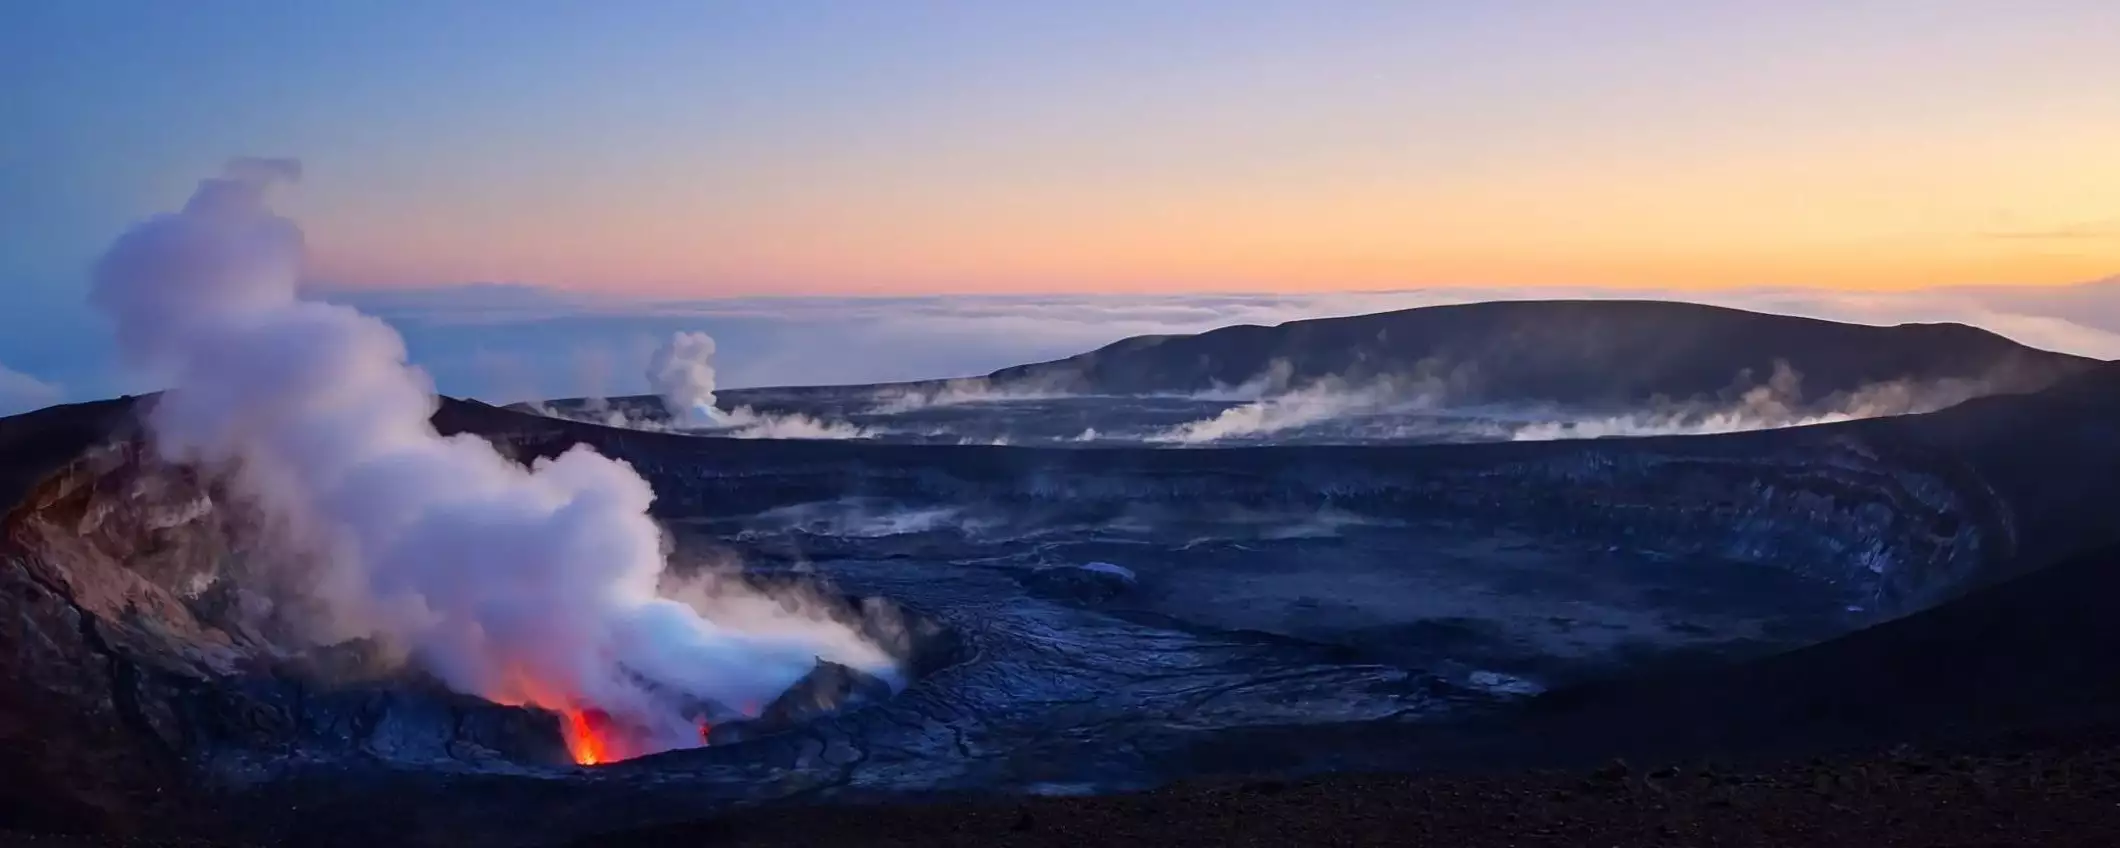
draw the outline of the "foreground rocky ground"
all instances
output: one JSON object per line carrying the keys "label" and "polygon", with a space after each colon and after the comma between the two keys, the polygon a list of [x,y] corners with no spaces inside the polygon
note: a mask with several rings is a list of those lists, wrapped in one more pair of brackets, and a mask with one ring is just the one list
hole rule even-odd
{"label": "foreground rocky ground", "polygon": [[[1599,769],[1454,776],[1346,776],[1303,782],[1264,781],[1191,784],[1139,795],[910,806],[759,810],[692,824],[608,835],[576,843],[579,847],[850,846],[1306,845],[1569,846],[2109,846],[2120,831],[2120,733],[2108,728],[2057,738],[2021,738],[1959,754],[1904,749],[1752,769],[1704,764],[1652,767],[1615,762]],[[0,834],[0,845],[76,848],[111,846],[233,846],[245,843],[134,840]]]}
{"label": "foreground rocky ground", "polygon": [[1346,777],[1306,783],[1261,782],[1189,787],[1141,795],[1096,799],[1044,799],[1005,805],[764,812],[695,825],[628,834],[579,843],[583,846],[972,845],[1269,845],[1606,846],[2107,846],[2120,834],[2120,748],[2108,740],[2088,750],[2068,743],[1979,756],[1927,755],[1904,751],[1750,772],[1703,766],[1641,769],[1618,762],[1593,772],[1437,777]]}
{"label": "foreground rocky ground", "polygon": [[[995,799],[815,807],[775,805],[665,827],[627,828],[632,812],[614,798],[584,812],[608,817],[605,832],[576,846],[992,845],[1914,846],[2107,846],[2120,831],[2120,675],[2111,673],[2120,633],[2109,625],[2110,599],[2120,592],[2120,548],[2075,557],[1998,588],[1830,643],[1759,662],[1557,693],[1521,713],[1465,724],[1262,730],[1247,745],[1264,757],[1281,748],[1423,751],[1436,773],[1187,783],[1144,794],[1067,798]],[[302,840],[282,837],[224,844],[412,844],[428,835],[378,829],[305,810]],[[191,808],[195,823],[228,826],[289,815],[284,809]],[[426,799],[385,792],[361,800],[368,819]],[[176,843],[43,839],[12,844],[85,846]],[[1625,752],[1634,762],[1602,760],[1599,752]],[[556,812],[530,805],[521,816]]]}

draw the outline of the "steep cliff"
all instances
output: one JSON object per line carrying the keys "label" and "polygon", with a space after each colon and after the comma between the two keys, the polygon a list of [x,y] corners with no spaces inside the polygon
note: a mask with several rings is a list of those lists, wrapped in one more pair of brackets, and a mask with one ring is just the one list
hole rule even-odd
{"label": "steep cliff", "polygon": [[[137,401],[123,400],[50,409],[0,421],[0,457],[6,457],[8,509],[0,547],[0,743],[0,819],[50,829],[124,830],[178,826],[211,815],[197,771],[211,756],[239,760],[246,752],[299,749],[328,755],[355,752],[435,759],[510,756],[558,761],[564,757],[552,718],[448,694],[423,681],[398,677],[360,686],[371,672],[355,643],[316,651],[297,608],[275,605],[277,580],[298,579],[299,571],[257,567],[276,555],[253,515],[195,470],[157,460],[136,423]],[[405,728],[380,727],[392,700],[459,712],[452,720]]]}

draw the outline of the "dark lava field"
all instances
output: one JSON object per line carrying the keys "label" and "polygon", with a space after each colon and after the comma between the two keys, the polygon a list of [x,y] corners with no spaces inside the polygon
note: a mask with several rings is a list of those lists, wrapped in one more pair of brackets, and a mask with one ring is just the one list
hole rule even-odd
{"label": "dark lava field", "polygon": [[[1838,415],[1629,438],[1512,438],[1530,399],[1607,410],[1614,400],[1526,390],[1467,411],[1334,409],[1229,443],[1167,443],[1143,436],[1254,403],[1207,397],[1224,375],[1186,375],[1151,386],[1083,384],[1096,375],[1156,373],[1196,359],[1188,350],[1158,364],[1096,362],[1028,388],[997,372],[973,398],[940,402],[948,384],[863,390],[801,390],[729,392],[726,402],[871,429],[868,438],[737,438],[587,423],[578,403],[519,409],[448,399],[433,420],[441,432],[476,435],[523,463],[585,445],[631,464],[652,486],[673,574],[733,581],[856,624],[906,672],[898,687],[825,662],[778,700],[701,728],[703,745],[588,766],[569,753],[559,715],[459,694],[357,641],[299,645],[253,605],[269,580],[252,524],[207,470],[157,460],[139,420],[154,396],[66,406],[0,420],[0,489],[7,503],[0,634],[0,811],[13,829],[204,835],[261,844],[551,845],[716,817],[801,822],[811,808],[1111,795],[1241,776],[1285,782],[1346,772],[1440,775],[1596,765],[1617,756],[1736,758],[1849,750],[2109,718],[2115,668],[2061,601],[2110,582],[2099,553],[2120,541],[2120,377],[2110,364],[2056,359],[2039,380],[1907,415]],[[1674,396],[1731,382],[1728,367],[1715,376],[1671,383]],[[1915,677],[1958,669],[1962,690]],[[879,411],[875,397],[918,398]],[[886,421],[913,437],[876,437]]]}

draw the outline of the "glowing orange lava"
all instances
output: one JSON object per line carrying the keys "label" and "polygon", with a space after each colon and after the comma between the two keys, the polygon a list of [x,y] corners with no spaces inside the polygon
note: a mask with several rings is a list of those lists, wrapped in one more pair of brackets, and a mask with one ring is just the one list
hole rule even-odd
{"label": "glowing orange lava", "polygon": [[570,710],[564,711],[566,743],[573,758],[579,765],[592,766],[608,762],[608,742],[604,735],[609,723],[607,717],[595,710]]}

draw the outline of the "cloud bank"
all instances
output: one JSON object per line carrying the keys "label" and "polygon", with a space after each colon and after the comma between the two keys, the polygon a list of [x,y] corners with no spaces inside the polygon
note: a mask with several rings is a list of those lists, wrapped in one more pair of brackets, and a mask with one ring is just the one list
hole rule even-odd
{"label": "cloud bank", "polygon": [[[1130,336],[1199,332],[1233,324],[1261,324],[1473,301],[1569,298],[1671,299],[1856,323],[1955,322],[1979,326],[2035,347],[2106,359],[2120,358],[2120,279],[2074,286],[1959,288],[1890,293],[1847,293],[1810,289],[1753,289],[1706,292],[1595,288],[1440,288],[1402,291],[1289,294],[1096,295],[656,300],[602,298],[525,286],[483,285],[407,290],[329,292],[330,299],[361,306],[404,332],[414,359],[434,373],[442,391],[506,401],[543,397],[643,394],[651,387],[608,363],[643,362],[676,332],[706,331],[718,341],[718,389],[782,385],[819,385],[906,381],[983,374],[1002,367],[1069,356]],[[915,394],[899,399],[910,408],[930,401]],[[959,401],[945,392],[933,400]]]}
{"label": "cloud bank", "polygon": [[0,364],[0,416],[12,415],[37,409],[58,403],[67,396],[65,390],[59,386],[44,381]]}

